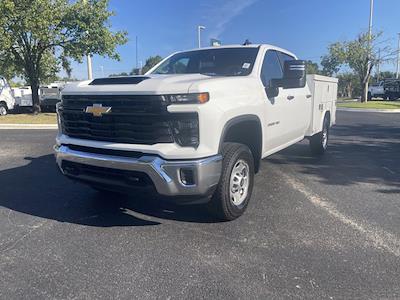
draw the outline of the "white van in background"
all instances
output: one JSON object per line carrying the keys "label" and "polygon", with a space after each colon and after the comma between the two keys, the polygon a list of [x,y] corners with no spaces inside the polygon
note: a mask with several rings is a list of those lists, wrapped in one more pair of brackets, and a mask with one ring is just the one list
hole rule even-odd
{"label": "white van in background", "polygon": [[15,108],[18,110],[31,109],[33,104],[32,99],[32,92],[30,87],[26,86],[22,87],[16,88],[12,88],[12,93],[15,100]]}
{"label": "white van in background", "polygon": [[41,86],[40,89],[40,106],[42,111],[45,112],[47,111],[54,112],[56,111],[56,104],[61,101],[61,92],[64,87],[66,83],[67,82],[54,82],[47,86]]}

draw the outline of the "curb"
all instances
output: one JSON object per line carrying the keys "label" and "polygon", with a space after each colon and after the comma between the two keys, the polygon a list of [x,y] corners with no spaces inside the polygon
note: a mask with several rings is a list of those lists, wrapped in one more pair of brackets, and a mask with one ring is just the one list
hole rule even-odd
{"label": "curb", "polygon": [[400,113],[400,109],[365,109],[349,108],[345,108],[337,107],[337,110],[340,111],[357,112],[365,112],[382,113]]}
{"label": "curb", "polygon": [[0,129],[34,129],[53,130],[58,128],[58,125],[56,124],[0,124]]}

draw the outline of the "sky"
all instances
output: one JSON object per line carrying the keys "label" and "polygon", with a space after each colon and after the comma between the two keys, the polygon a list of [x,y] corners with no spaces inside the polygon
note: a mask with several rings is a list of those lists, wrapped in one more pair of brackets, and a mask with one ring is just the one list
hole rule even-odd
{"label": "sky", "polygon": [[[359,32],[368,30],[370,0],[185,0],[110,0],[109,7],[117,14],[110,19],[112,30],[124,30],[128,32],[129,43],[117,48],[122,60],[117,61],[97,56],[93,56],[93,69],[94,77],[107,76],[112,73],[129,72],[136,66],[136,35],[138,39],[138,60],[144,62],[150,56],[159,55],[164,57],[173,52],[197,47],[197,26],[202,25],[206,27],[202,32],[202,46],[209,46],[210,37],[220,39],[223,44],[242,44],[247,38],[253,43],[269,43],[290,50],[300,58],[319,62],[321,56],[325,54],[328,45],[333,42],[354,39]],[[374,0],[373,32],[383,31],[383,37],[393,48],[397,48],[397,34],[400,30],[400,19],[398,15],[400,8],[400,0]],[[87,75],[86,64],[73,63],[73,77],[84,80]],[[381,69],[394,71],[395,67],[394,63],[388,63]]]}

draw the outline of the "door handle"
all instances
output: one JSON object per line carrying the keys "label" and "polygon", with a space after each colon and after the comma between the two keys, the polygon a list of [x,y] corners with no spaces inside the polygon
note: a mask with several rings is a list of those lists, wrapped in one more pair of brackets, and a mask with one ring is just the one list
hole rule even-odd
{"label": "door handle", "polygon": [[287,97],[288,100],[292,100],[296,97],[290,95],[288,96]]}
{"label": "door handle", "polygon": [[306,97],[307,99],[313,97],[311,96],[313,95],[310,94],[306,95]]}

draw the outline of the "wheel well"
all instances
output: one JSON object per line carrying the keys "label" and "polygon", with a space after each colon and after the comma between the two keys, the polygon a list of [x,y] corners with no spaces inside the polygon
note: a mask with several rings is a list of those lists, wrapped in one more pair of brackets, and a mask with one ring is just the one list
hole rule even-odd
{"label": "wheel well", "polygon": [[330,111],[326,111],[324,118],[324,119],[327,118],[329,123],[329,125],[330,127],[331,117]]}
{"label": "wheel well", "polygon": [[257,116],[247,116],[236,118],[228,122],[224,129],[220,145],[220,153],[223,142],[231,142],[240,143],[248,146],[252,153],[254,160],[255,172],[258,172],[260,166],[262,147],[262,133],[261,122]]}
{"label": "wheel well", "polygon": [[8,111],[8,107],[6,102],[4,101],[0,101],[0,105],[4,105]]}

